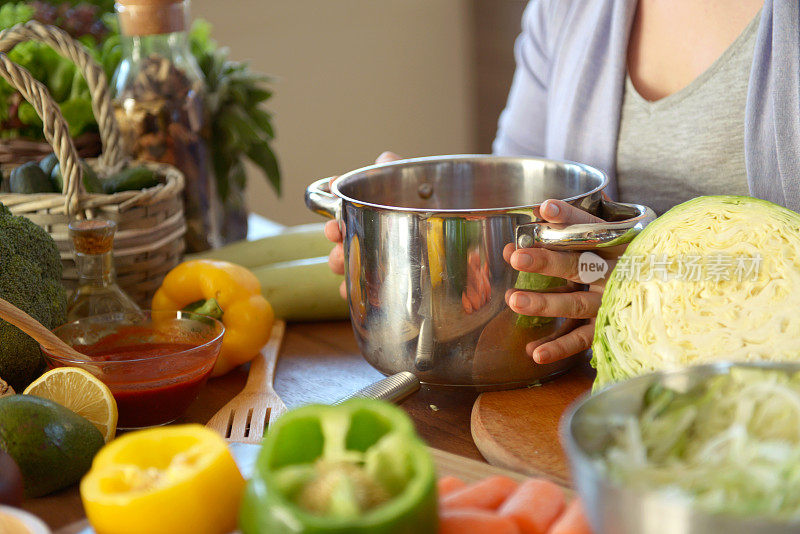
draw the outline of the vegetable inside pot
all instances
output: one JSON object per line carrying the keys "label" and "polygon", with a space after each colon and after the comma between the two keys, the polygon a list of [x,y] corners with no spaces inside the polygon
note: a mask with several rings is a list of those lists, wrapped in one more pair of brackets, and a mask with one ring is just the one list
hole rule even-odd
{"label": "vegetable inside pot", "polygon": [[705,383],[688,391],[679,391],[656,384],[647,391],[639,415],[608,423],[615,426],[612,445],[604,452],[600,464],[614,480],[637,489],[658,491],[674,498],[688,501],[711,513],[721,512],[745,516],[762,516],[784,520],[800,520],[800,373],[789,374],[783,371],[741,367],[732,367],[729,374],[715,376]]}

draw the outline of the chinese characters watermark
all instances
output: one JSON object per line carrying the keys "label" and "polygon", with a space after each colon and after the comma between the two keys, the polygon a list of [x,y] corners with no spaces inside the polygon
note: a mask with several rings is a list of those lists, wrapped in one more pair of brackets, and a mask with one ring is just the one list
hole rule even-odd
{"label": "chinese characters watermark", "polygon": [[691,255],[668,256],[664,255],[632,255],[620,257],[615,268],[617,275],[621,280],[640,281],[663,280],[661,281],[676,280],[691,282],[709,281],[718,282],[735,280],[739,282],[758,280],[762,259],[758,254],[753,256],[717,254],[707,256]]}

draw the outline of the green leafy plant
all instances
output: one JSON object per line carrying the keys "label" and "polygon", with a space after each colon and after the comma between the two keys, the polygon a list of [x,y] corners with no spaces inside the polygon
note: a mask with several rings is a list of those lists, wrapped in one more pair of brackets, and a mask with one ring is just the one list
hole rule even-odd
{"label": "green leafy plant", "polygon": [[[214,172],[218,179],[217,186],[221,198],[226,200],[232,181],[241,189],[245,187],[246,175],[243,163],[245,156],[260,168],[276,192],[280,194],[280,171],[277,159],[269,144],[274,138],[271,114],[263,109],[262,105],[273,95],[265,86],[273,80],[268,76],[251,71],[246,63],[228,60],[229,49],[217,47],[215,42],[210,39],[211,25],[199,19],[193,25],[190,35],[190,45],[205,77],[208,91],[207,104],[212,118],[211,125],[211,141]],[[229,177],[229,180],[220,180],[219,177]]]}
{"label": "green leafy plant", "polygon": [[[206,102],[211,123],[210,148],[219,197],[225,202],[233,188],[243,190],[246,182],[244,159],[249,159],[257,165],[276,192],[280,193],[280,167],[270,144],[274,137],[271,114],[262,108],[273,93],[267,88],[272,78],[252,71],[246,63],[229,60],[229,49],[219,46],[211,37],[211,24],[198,18],[189,31],[190,46],[204,74],[208,91]],[[46,2],[0,2],[0,28],[5,28],[34,19],[61,26],[86,45],[110,78],[122,58],[121,44],[112,2],[100,0],[90,2],[52,1]],[[92,112],[90,95],[86,82],[73,64],[45,45],[27,41],[15,47],[9,55],[11,60],[24,67],[47,86],[66,119],[73,137],[98,129]],[[0,139],[19,138],[43,140],[41,121],[31,106],[4,79],[0,82]]]}

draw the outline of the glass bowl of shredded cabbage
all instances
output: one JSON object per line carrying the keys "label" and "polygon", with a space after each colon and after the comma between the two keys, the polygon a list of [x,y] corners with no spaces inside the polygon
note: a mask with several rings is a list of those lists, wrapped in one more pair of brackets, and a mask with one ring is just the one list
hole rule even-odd
{"label": "glass bowl of shredded cabbage", "polygon": [[777,533],[800,532],[800,364],[782,363],[731,364],[721,363],[650,374],[619,383],[575,403],[562,420],[562,439],[570,459],[573,477],[596,532],[649,534],[660,533]]}

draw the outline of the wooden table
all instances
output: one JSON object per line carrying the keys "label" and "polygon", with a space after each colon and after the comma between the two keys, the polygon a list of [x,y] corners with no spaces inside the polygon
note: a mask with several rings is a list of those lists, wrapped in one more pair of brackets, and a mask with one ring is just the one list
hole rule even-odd
{"label": "wooden table", "polygon": [[[275,388],[289,409],[308,403],[331,403],[381,378],[381,374],[363,361],[348,321],[321,323],[296,323],[288,325],[278,365]],[[422,390],[405,401],[402,406],[413,418],[420,434],[430,446],[474,459],[483,460],[470,435],[470,412],[477,395],[474,391],[459,389],[431,389],[423,386]],[[237,369],[223,377],[212,379],[179,423],[194,422],[203,424],[245,385],[246,369]],[[81,519],[84,515],[77,489],[75,486],[43,498],[26,500],[24,507],[40,517],[55,530]]]}

